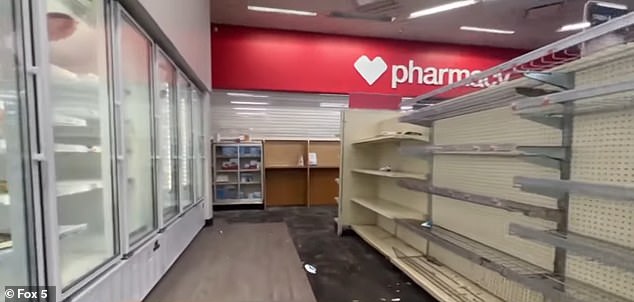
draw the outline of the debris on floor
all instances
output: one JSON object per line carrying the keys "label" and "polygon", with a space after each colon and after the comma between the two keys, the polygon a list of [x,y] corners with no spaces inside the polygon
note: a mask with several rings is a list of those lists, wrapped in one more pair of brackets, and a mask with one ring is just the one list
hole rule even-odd
{"label": "debris on floor", "polygon": [[312,265],[308,264],[305,264],[304,267],[305,270],[311,274],[316,274],[317,272],[317,268]]}

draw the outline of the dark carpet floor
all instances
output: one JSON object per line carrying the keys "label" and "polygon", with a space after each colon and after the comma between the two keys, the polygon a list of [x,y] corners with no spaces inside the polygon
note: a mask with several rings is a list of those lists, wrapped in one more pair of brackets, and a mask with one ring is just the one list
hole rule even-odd
{"label": "dark carpet floor", "polygon": [[415,284],[405,275],[380,254],[354,234],[341,237],[336,235],[333,219],[336,215],[337,208],[333,207],[295,207],[291,208],[273,208],[265,210],[215,211],[215,219],[222,219],[229,223],[245,223],[286,222],[301,260],[305,263],[315,266],[317,270],[317,274],[307,274],[317,301],[322,302],[368,302],[373,301],[430,302],[437,301]]}

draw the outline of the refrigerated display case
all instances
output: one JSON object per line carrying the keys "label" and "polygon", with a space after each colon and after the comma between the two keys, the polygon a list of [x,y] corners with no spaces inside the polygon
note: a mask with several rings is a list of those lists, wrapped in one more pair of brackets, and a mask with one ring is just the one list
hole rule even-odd
{"label": "refrigerated display case", "polygon": [[[57,301],[85,301],[87,292],[99,287],[109,272],[123,278],[136,278],[126,275],[133,256],[137,258],[134,271],[150,265],[151,259],[138,259],[151,240],[174,240],[169,236],[192,237],[198,224],[202,225],[204,216],[193,203],[204,200],[204,135],[202,102],[205,92],[197,89],[118,2],[105,0],[89,1],[65,0],[25,1],[0,1],[0,290],[6,286],[52,286]],[[162,275],[188,242],[170,242],[170,248],[158,253],[153,265],[160,265]],[[136,293],[123,293],[127,299],[136,299]],[[176,75],[182,73],[179,89]],[[153,284],[142,285],[148,292]],[[180,185],[185,195],[179,199]],[[186,234],[179,233],[186,224]]]}
{"label": "refrigerated display case", "polygon": [[84,2],[47,0],[48,15],[56,19],[56,26],[49,30],[49,50],[50,70],[49,81],[50,105],[53,116],[53,133],[55,145],[55,168],[57,191],[58,228],[64,233],[59,242],[59,257],[62,287],[68,288],[81,278],[105,264],[116,256],[119,250],[115,224],[113,190],[113,171],[111,163],[111,130],[108,63],[106,9],[103,1]]}

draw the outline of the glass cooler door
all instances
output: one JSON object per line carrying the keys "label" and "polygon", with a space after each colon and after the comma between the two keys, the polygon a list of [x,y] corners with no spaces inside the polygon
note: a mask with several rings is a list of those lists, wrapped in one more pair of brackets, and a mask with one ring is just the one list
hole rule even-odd
{"label": "glass cooler door", "polygon": [[50,106],[53,116],[58,221],[59,225],[59,256],[62,285],[65,291],[119,255],[118,239],[116,233],[112,181],[110,104],[106,20],[105,1],[87,1],[47,0],[48,36],[50,52]]}
{"label": "glass cooler door", "polygon": [[118,148],[124,158],[125,192],[122,192],[127,208],[126,223],[130,244],[134,244],[156,228],[154,200],[152,158],[152,130],[151,85],[152,43],[132,22],[127,16],[121,12],[118,30],[119,35],[120,55],[118,67],[121,77],[120,94],[122,101],[123,124],[116,125],[123,140],[123,150]]}
{"label": "glass cooler door", "polygon": [[155,106],[158,117],[156,126],[158,162],[158,171],[159,203],[162,208],[162,213],[164,222],[168,222],[178,214],[180,209],[178,201],[178,156],[177,123],[175,89],[176,70],[168,59],[159,51],[157,57],[157,69],[156,67],[157,81],[156,86],[158,90],[155,99]]}
{"label": "glass cooler door", "polygon": [[[25,90],[25,77],[21,53],[21,45],[23,37],[20,36],[21,28],[21,0],[0,1],[0,293],[4,293],[4,286],[25,286],[35,284],[32,279],[36,277],[34,260],[35,248],[33,242],[33,218],[31,211],[33,204],[31,184],[29,149],[27,131],[27,102]],[[4,301],[4,295],[0,294],[0,301]]]}

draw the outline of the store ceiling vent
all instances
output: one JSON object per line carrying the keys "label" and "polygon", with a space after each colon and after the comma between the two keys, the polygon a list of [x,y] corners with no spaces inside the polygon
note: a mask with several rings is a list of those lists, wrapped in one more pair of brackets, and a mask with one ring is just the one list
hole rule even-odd
{"label": "store ceiling vent", "polygon": [[352,11],[334,11],[330,13],[331,17],[339,18],[367,20],[385,22],[393,22],[399,13],[400,5],[396,0],[353,0],[353,4],[356,10]]}
{"label": "store ceiling vent", "polygon": [[532,20],[544,19],[551,18],[555,18],[559,16],[562,8],[565,3],[565,0],[550,0],[546,1],[536,1],[535,5],[529,8],[525,12],[525,19]]}

